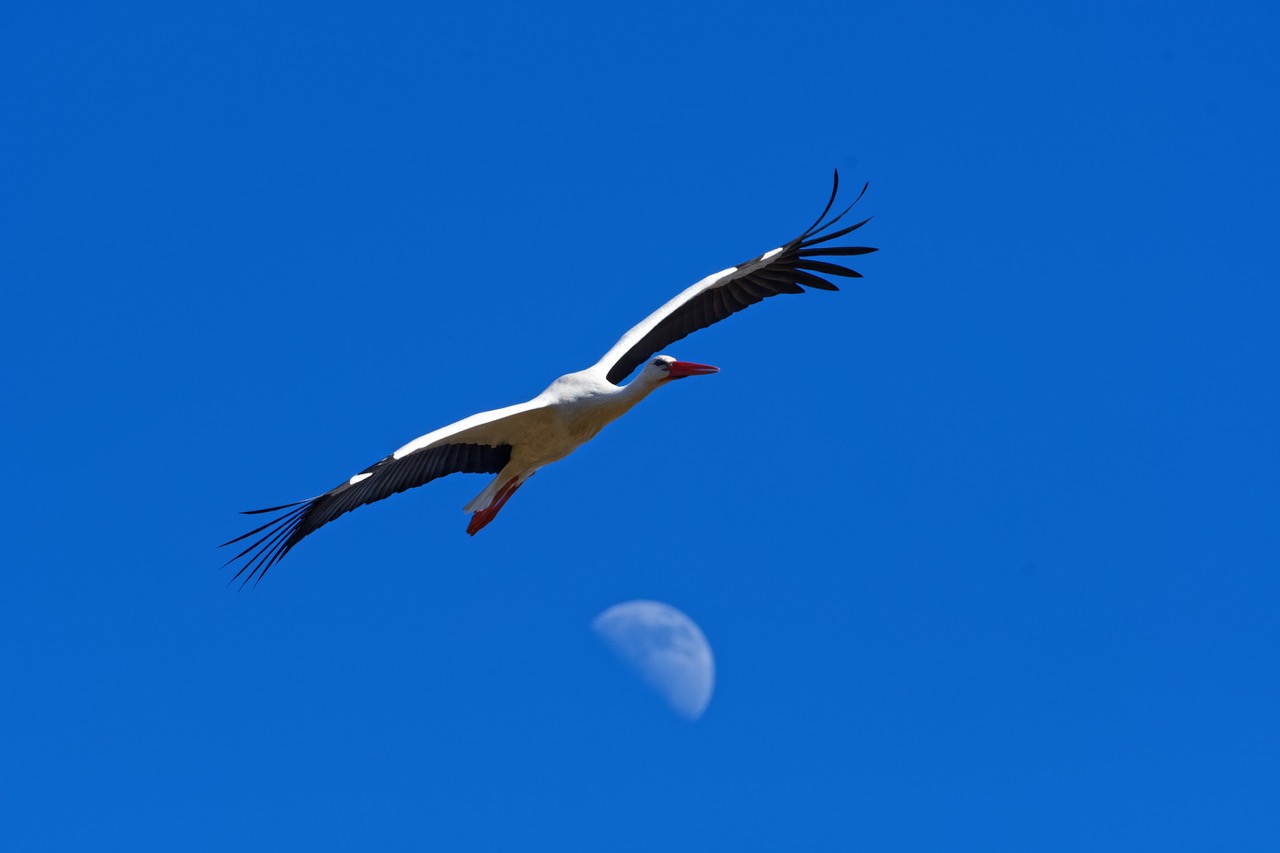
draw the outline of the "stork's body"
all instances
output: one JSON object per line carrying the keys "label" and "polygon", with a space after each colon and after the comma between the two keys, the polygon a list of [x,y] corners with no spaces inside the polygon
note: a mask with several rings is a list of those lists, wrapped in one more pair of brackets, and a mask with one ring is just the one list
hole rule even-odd
{"label": "stork's body", "polygon": [[[718,372],[717,368],[654,354],[663,347],[766,298],[782,293],[804,293],[804,286],[836,291],[837,287],[815,273],[860,278],[857,272],[819,257],[861,255],[875,249],[851,246],[819,246],[861,227],[868,220],[822,235],[850,209],[823,223],[838,190],[838,177],[829,202],[818,220],[799,237],[756,258],[707,277],[686,289],[630,330],[592,367],[560,377],[534,398],[524,403],[478,414],[421,436],[328,492],[308,500],[249,513],[286,512],[227,544],[262,534],[231,561],[248,558],[236,576],[248,572],[245,581],[261,576],[302,538],[348,511],[451,473],[496,473],[494,478],[464,509],[472,514],[467,533],[474,534],[490,522],[520,486],[540,468],[564,458],[657,389],[675,379]],[[619,384],[643,363],[641,370],[629,384]]]}
{"label": "stork's body", "polygon": [[[487,487],[463,508],[474,514],[467,530],[472,535],[489,523],[518,487],[541,467],[564,458],[593,438],[607,425],[623,415],[662,383],[687,376],[718,372],[714,367],[684,362],[661,356],[649,364],[634,381],[620,388],[607,380],[603,372],[594,368],[561,376],[538,396],[524,404],[481,414],[421,438],[398,450],[392,457],[404,456],[441,441],[486,443],[507,440],[514,434],[520,438],[511,445],[510,460]],[[463,426],[474,419],[475,426]]]}

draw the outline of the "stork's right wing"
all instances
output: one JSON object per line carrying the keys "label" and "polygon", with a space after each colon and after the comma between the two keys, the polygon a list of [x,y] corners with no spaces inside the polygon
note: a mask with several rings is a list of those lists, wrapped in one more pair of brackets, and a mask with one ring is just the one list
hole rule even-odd
{"label": "stork's right wing", "polygon": [[837,291],[836,285],[817,274],[860,278],[861,274],[843,265],[822,258],[860,255],[875,252],[875,248],[856,246],[819,246],[861,228],[869,219],[824,235],[825,231],[837,223],[865,193],[866,185],[854,201],[839,214],[824,222],[838,193],[838,175],[836,171],[831,197],[821,215],[804,233],[778,248],[731,268],[707,277],[683,291],[626,333],[596,365],[595,369],[605,371],[609,381],[618,384],[638,366],[670,344],[767,298],[782,293],[804,293],[804,286]]}

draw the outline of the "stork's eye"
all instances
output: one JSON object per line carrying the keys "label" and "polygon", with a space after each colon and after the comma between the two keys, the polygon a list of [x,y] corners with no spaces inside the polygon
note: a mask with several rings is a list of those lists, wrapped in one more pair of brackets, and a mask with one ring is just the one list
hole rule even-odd
{"label": "stork's eye", "polygon": [[652,363],[653,366],[658,367],[665,367],[667,366],[666,362],[660,359],[655,359]]}

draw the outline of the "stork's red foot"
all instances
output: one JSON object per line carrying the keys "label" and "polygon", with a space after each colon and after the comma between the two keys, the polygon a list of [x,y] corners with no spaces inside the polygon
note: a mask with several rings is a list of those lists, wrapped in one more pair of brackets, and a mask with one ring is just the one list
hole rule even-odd
{"label": "stork's red foot", "polygon": [[497,510],[491,507],[473,513],[467,527],[467,533],[473,536],[497,516]]}
{"label": "stork's red foot", "polygon": [[473,536],[492,521],[505,504],[524,481],[517,477],[504,484],[488,507],[473,513],[467,528],[467,533]]}

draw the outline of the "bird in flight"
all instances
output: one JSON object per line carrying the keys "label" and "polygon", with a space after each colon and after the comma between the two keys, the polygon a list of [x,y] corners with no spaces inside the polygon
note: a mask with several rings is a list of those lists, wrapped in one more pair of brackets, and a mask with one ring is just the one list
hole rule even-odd
{"label": "bird in flight", "polygon": [[[864,225],[869,219],[831,231],[866,192],[866,184],[852,204],[827,220],[838,193],[839,177],[836,171],[830,199],[819,218],[799,236],[777,248],[696,282],[633,327],[592,367],[556,378],[542,393],[527,402],[476,414],[423,435],[324,493],[310,499],[243,513],[250,515],[280,513],[264,524],[222,545],[250,542],[224,565],[244,560],[232,581],[243,576],[242,587],[252,579],[255,584],[303,538],[349,511],[453,473],[481,473],[497,475],[464,509],[471,517],[466,531],[472,536],[491,522],[516,491],[539,469],[567,456],[660,387],[674,380],[719,372],[716,367],[655,354],[672,343],[776,294],[803,294],[806,287],[834,291],[839,289],[823,276],[862,277],[837,259],[877,251],[871,247],[827,245]],[[638,366],[640,371],[628,384],[621,384]]]}

